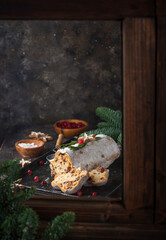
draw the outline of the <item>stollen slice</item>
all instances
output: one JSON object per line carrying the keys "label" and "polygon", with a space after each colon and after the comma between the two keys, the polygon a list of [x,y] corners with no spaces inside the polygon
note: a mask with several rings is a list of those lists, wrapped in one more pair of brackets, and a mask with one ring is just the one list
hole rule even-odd
{"label": "stollen slice", "polygon": [[97,168],[92,170],[88,172],[89,176],[89,177],[86,183],[85,182],[85,186],[102,186],[106,184],[108,180],[109,174],[109,169],[105,169],[104,167],[97,167]]}
{"label": "stollen slice", "polygon": [[69,194],[73,194],[75,193],[82,188],[82,187],[87,180],[88,178],[88,173],[86,170],[73,168],[67,173],[63,173],[61,174],[55,175],[54,179],[51,183],[52,187],[56,189],[58,189],[58,188],[63,192]]}
{"label": "stollen slice", "polygon": [[66,154],[60,153],[62,152],[57,152],[55,155],[54,159],[52,160],[50,160],[51,176],[60,175],[58,174],[67,173],[71,170],[72,167],[73,169],[73,165],[71,161],[69,156]]}

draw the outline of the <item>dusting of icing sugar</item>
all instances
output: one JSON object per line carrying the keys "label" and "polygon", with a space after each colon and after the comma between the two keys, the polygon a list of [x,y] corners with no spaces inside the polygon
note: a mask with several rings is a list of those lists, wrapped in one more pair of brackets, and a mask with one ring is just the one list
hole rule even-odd
{"label": "dusting of icing sugar", "polygon": [[36,145],[33,143],[20,143],[17,145],[23,148],[31,148],[38,147],[38,145]]}
{"label": "dusting of icing sugar", "polygon": [[[74,151],[70,149],[71,148],[66,147],[62,149],[60,149],[58,150],[62,153],[65,153],[69,155]],[[94,137],[106,138],[105,137],[107,136],[103,134],[99,134]],[[80,144],[78,143],[76,143],[70,146],[76,147]],[[93,133],[92,135],[87,136],[89,137],[93,137]],[[91,144],[91,140],[90,142],[87,144]]]}
{"label": "dusting of icing sugar", "polygon": [[103,134],[102,134],[98,134],[94,137],[98,137],[103,138],[107,136]]}

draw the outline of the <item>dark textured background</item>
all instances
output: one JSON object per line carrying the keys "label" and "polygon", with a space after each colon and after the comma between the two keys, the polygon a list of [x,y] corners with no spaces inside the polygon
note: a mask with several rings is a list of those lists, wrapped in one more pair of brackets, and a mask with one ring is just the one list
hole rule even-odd
{"label": "dark textured background", "polygon": [[0,104],[0,123],[1,127],[0,138],[2,138],[7,128],[15,125],[53,123],[58,120],[68,118],[79,118],[89,122],[91,128],[95,128],[97,121],[95,114],[95,109],[99,106],[106,106],[115,109],[121,109],[121,24],[119,21],[22,21],[8,21],[0,20],[0,95],[1,99]]}

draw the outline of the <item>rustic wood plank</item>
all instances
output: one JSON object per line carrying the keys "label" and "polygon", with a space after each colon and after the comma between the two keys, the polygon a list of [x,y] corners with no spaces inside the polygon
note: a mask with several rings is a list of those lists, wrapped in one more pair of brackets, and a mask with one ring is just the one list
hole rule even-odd
{"label": "rustic wood plank", "polygon": [[150,0],[126,0],[128,1],[120,0],[90,0],[92,1],[84,0],[50,0],[44,1],[38,0],[32,1],[34,0],[12,0],[14,1],[8,0],[2,0],[1,3],[0,14],[0,18],[21,19],[77,19],[75,20],[84,19],[94,19],[99,20],[99,19],[122,18],[128,16],[135,16],[139,17],[141,16],[145,17],[150,16],[155,16],[155,6],[154,1]]}
{"label": "rustic wood plank", "polygon": [[166,1],[164,0],[156,0],[156,12],[157,16],[166,16]]}
{"label": "rustic wood plank", "polygon": [[57,215],[61,214],[65,211],[71,211],[75,212],[76,216],[76,222],[97,223],[132,223],[152,223],[153,212],[149,209],[128,210],[124,208],[122,202],[112,198],[98,198],[100,197],[92,198],[87,198],[83,197],[79,198],[75,198],[48,196],[33,196],[35,197],[24,203],[35,210],[39,215],[41,220],[48,221],[52,219]]}
{"label": "rustic wood plank", "polygon": [[153,208],[154,180],[153,181],[154,173],[154,116],[155,96],[154,92],[155,84],[155,23],[153,19],[147,18],[137,18],[129,19],[130,18],[124,20],[123,30],[124,38],[123,49],[124,47],[124,80],[123,84],[124,88],[124,100],[123,98],[124,106],[124,147],[124,204],[128,209],[141,208]]}
{"label": "rustic wood plank", "polygon": [[144,225],[136,225],[132,224],[128,225],[120,225],[110,224],[112,225],[104,224],[101,225],[97,224],[85,224],[79,223],[81,224],[75,224],[73,228],[69,231],[68,235],[64,238],[64,240],[71,239],[81,239],[92,240],[101,239],[124,240],[155,240],[159,239],[164,240],[166,237],[166,230],[164,226]]}
{"label": "rustic wood plank", "polygon": [[[166,237],[166,230],[165,226],[153,225],[133,224],[127,225],[129,224],[109,224],[105,223],[101,224],[97,223],[83,223],[79,222],[81,223],[75,223],[72,228],[73,229],[70,229],[66,237],[64,237],[64,240],[84,239],[89,240],[104,239],[121,240],[148,240],[165,239]],[[40,226],[40,230],[39,235],[43,231],[46,226],[47,226],[48,222],[44,221],[42,221]]]}
{"label": "rustic wood plank", "polygon": [[157,112],[156,127],[156,215],[156,221],[159,222],[165,222],[166,224],[166,190],[166,155],[165,151],[166,147],[165,146],[166,142],[165,137],[166,139],[166,65],[166,49],[165,45],[166,41],[166,17],[163,17],[158,19],[158,23],[157,46],[157,104],[156,108]]}

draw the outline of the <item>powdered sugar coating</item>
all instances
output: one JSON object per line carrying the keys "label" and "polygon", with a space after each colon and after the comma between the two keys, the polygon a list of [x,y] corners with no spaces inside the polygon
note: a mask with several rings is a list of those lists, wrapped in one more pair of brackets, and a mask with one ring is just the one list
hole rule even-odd
{"label": "powdered sugar coating", "polygon": [[20,143],[17,145],[23,148],[34,148],[39,146],[37,145],[32,142],[33,143]]}
{"label": "powdered sugar coating", "polygon": [[59,149],[58,152],[65,153],[69,156],[74,167],[79,168],[79,167],[89,171],[99,166],[103,166],[104,168],[108,168],[115,160],[115,159],[119,157],[120,153],[120,150],[116,142],[110,137],[103,134],[99,134],[94,137],[100,137],[101,139],[97,141],[91,141],[86,144],[85,147],[79,149],[75,151],[74,151],[67,147],[63,149]]}

